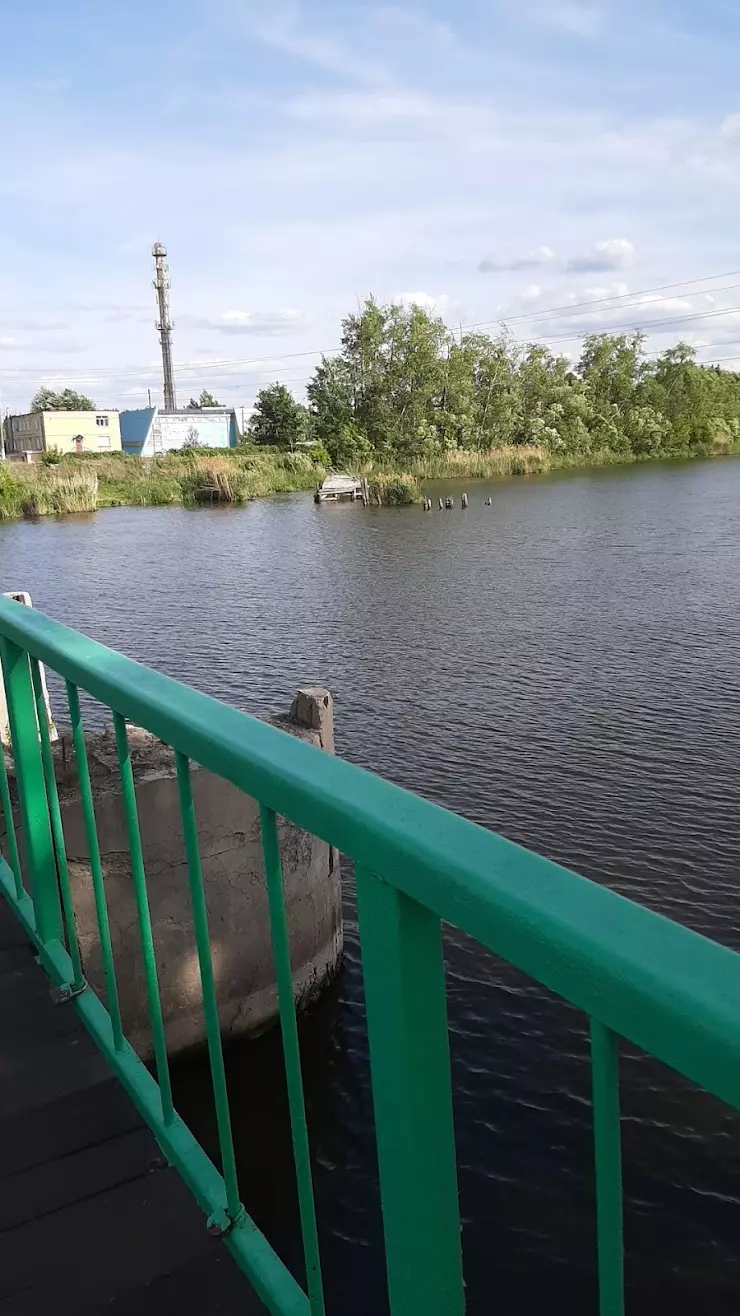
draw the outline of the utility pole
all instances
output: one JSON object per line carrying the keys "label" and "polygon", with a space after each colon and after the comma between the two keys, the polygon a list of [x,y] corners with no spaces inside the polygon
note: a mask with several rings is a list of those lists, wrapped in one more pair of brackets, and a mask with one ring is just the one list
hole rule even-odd
{"label": "utility pole", "polygon": [[172,334],[173,324],[170,318],[169,293],[170,283],[169,268],[166,260],[167,250],[163,243],[155,243],[152,249],[155,265],[155,277],[153,284],[157,294],[159,317],[156,327],[160,335],[163,371],[164,411],[172,411],[176,409],[176,402],[172,353]]}

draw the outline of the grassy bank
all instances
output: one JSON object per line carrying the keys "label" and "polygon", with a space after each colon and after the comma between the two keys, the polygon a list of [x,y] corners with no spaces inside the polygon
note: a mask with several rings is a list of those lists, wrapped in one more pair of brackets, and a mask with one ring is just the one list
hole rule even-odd
{"label": "grassy bank", "polygon": [[[53,465],[0,462],[0,520],[94,511],[105,507],[240,504],[271,494],[313,489],[327,473],[308,453],[283,453],[272,449],[245,447],[230,451],[187,450],[149,459],[121,455],[68,457]],[[505,445],[486,452],[456,449],[412,462],[407,471],[391,470],[371,464],[350,473],[367,476],[372,502],[387,505],[415,504],[421,500],[420,481],[435,479],[489,480],[546,473],[551,470],[593,467],[656,459],[654,454],[637,455],[608,449],[585,453],[557,453],[537,445]],[[725,441],[700,450],[665,453],[669,459],[728,455],[739,450]]]}
{"label": "grassy bank", "polygon": [[69,457],[54,465],[10,463],[0,463],[0,519],[89,511],[116,506],[154,507],[171,505],[240,504],[268,494],[310,489],[323,479],[326,471],[304,453],[283,453],[246,448],[220,453],[188,450],[149,459],[121,455]]}
{"label": "grassy bank", "polygon": [[488,452],[454,449],[411,463],[411,474],[418,479],[490,479],[543,473],[551,468],[551,456],[545,448],[537,445],[504,445]]}

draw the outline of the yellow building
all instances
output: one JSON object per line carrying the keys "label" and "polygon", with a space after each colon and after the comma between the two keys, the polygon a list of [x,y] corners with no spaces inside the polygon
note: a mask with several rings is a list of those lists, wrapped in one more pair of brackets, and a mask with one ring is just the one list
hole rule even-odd
{"label": "yellow building", "polygon": [[62,453],[103,453],[121,450],[119,412],[114,410],[92,411],[58,411],[35,412],[7,417],[4,423],[5,456],[12,461],[29,461],[40,460],[44,452],[54,449]]}

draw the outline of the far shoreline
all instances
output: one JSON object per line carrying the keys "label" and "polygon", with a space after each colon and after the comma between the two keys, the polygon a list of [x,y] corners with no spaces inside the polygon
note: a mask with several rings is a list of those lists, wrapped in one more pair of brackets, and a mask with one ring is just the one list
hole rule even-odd
{"label": "far shoreline", "polygon": [[[44,465],[0,461],[0,526],[5,522],[96,512],[115,507],[234,507],[283,493],[312,492],[324,479],[328,470],[304,452],[282,452],[245,446],[230,450],[178,451],[159,458],[72,456]],[[486,453],[456,449],[428,460],[417,459],[404,469],[370,465],[358,472],[369,479],[374,504],[405,506],[420,504],[426,485],[455,482],[498,483],[544,475],[593,473],[618,468],[679,465],[740,455],[740,444],[715,444],[712,450],[635,454],[604,449],[588,454],[559,454],[535,445],[503,445]]]}

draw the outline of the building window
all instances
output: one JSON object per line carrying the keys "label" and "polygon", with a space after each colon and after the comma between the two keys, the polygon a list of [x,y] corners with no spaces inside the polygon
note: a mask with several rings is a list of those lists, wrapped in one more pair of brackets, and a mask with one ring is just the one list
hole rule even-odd
{"label": "building window", "polygon": [[98,450],[111,450],[111,441],[110,436],[101,436],[97,443]]}
{"label": "building window", "polygon": [[96,425],[99,427],[108,427],[109,423],[109,417],[106,415],[96,415]]}

